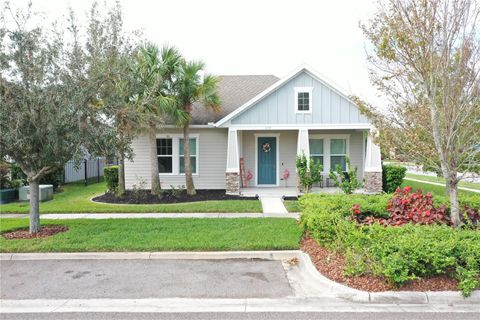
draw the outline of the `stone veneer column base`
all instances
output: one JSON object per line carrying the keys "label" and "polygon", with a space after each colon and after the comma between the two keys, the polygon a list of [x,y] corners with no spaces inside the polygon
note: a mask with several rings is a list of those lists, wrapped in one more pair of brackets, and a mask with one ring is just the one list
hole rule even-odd
{"label": "stone veneer column base", "polygon": [[382,172],[364,172],[365,190],[370,193],[381,193],[383,189],[382,188]]}
{"label": "stone veneer column base", "polygon": [[226,193],[238,194],[240,190],[240,178],[239,173],[233,172],[226,172]]}

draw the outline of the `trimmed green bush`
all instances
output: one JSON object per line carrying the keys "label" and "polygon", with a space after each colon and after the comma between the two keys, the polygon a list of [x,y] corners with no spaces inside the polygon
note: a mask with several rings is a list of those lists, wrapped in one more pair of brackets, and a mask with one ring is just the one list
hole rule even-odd
{"label": "trimmed green bush", "polygon": [[107,189],[112,192],[116,191],[118,187],[118,175],[119,169],[118,165],[114,165],[114,166],[105,167],[104,170],[104,178],[106,182],[107,186]]}
{"label": "trimmed green bush", "polygon": [[[372,274],[383,276],[395,285],[400,286],[407,281],[423,277],[439,275],[447,275],[459,279],[459,288],[466,297],[474,290],[480,287],[480,230],[455,228],[444,225],[419,225],[407,224],[401,227],[383,226],[376,223],[369,226],[359,225],[350,218],[353,204],[360,204],[363,210],[375,216],[385,215],[387,203],[390,195],[383,195],[307,195],[300,198],[300,205],[302,209],[301,220],[304,227],[318,242],[325,246],[339,251],[344,254],[346,261],[345,274],[350,275]],[[478,204],[478,199],[463,199],[463,203],[470,205]]]}
{"label": "trimmed green bush", "polygon": [[405,177],[406,172],[406,168],[402,166],[388,165],[382,165],[382,173],[383,191],[387,193],[393,193],[402,184]]}

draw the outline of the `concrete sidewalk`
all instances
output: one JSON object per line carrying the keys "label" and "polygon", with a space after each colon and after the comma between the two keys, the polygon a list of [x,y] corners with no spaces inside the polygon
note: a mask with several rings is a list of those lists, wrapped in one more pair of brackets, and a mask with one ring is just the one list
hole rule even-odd
{"label": "concrete sidewalk", "polygon": [[284,205],[281,197],[267,196],[261,196],[260,199],[262,205],[262,209],[264,214],[288,214],[288,212],[285,206]]}
{"label": "concrete sidewalk", "polygon": [[[289,212],[281,213],[275,212],[273,213],[69,213],[47,214],[41,214],[41,219],[122,219],[129,218],[127,219],[144,218],[288,218],[299,219],[299,213],[287,213]],[[0,214],[0,218],[28,218],[28,214]]]}
{"label": "concrete sidewalk", "polygon": [[[445,184],[434,182],[417,179],[405,177],[404,180],[412,181],[417,182],[433,185],[435,185],[445,187]],[[458,189],[461,190],[468,191],[476,193],[480,193],[480,190],[464,187],[460,187],[459,185]]]}

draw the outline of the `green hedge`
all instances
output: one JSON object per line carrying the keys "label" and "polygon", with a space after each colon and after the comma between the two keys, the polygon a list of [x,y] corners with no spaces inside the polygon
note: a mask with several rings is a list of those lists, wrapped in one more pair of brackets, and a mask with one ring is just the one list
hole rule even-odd
{"label": "green hedge", "polygon": [[[369,273],[383,276],[394,284],[399,286],[410,280],[418,278],[445,274],[460,279],[459,287],[465,295],[469,295],[472,290],[479,287],[480,267],[480,230],[462,229],[456,229],[442,225],[407,225],[400,227],[384,227],[379,225],[367,226],[360,226],[348,218],[351,214],[350,209],[353,204],[360,204],[363,209],[377,216],[384,215],[386,205],[388,201],[389,195],[306,195],[299,200],[302,208],[301,219],[303,226],[317,241],[325,246],[342,252],[346,259],[346,268],[344,272],[349,275],[357,275]],[[473,204],[479,201],[475,199],[462,199],[464,203]],[[444,198],[434,199],[438,205]]]}
{"label": "green hedge", "polygon": [[390,165],[382,165],[382,175],[383,191],[387,193],[394,193],[397,188],[401,186],[405,177],[406,172],[406,168],[402,166]]}
{"label": "green hedge", "polygon": [[106,182],[108,190],[114,192],[117,190],[118,186],[118,177],[119,167],[116,165],[112,166],[106,167],[104,169],[104,178]]}

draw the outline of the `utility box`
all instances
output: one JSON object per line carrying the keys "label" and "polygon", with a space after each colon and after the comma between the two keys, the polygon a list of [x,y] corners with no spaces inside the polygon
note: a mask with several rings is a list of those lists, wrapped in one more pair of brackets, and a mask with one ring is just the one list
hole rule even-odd
{"label": "utility box", "polygon": [[[53,198],[53,185],[39,185],[39,200],[41,201],[45,201],[52,200]],[[24,186],[19,189],[19,200],[22,201],[29,201],[30,199],[30,190],[29,186]]]}

